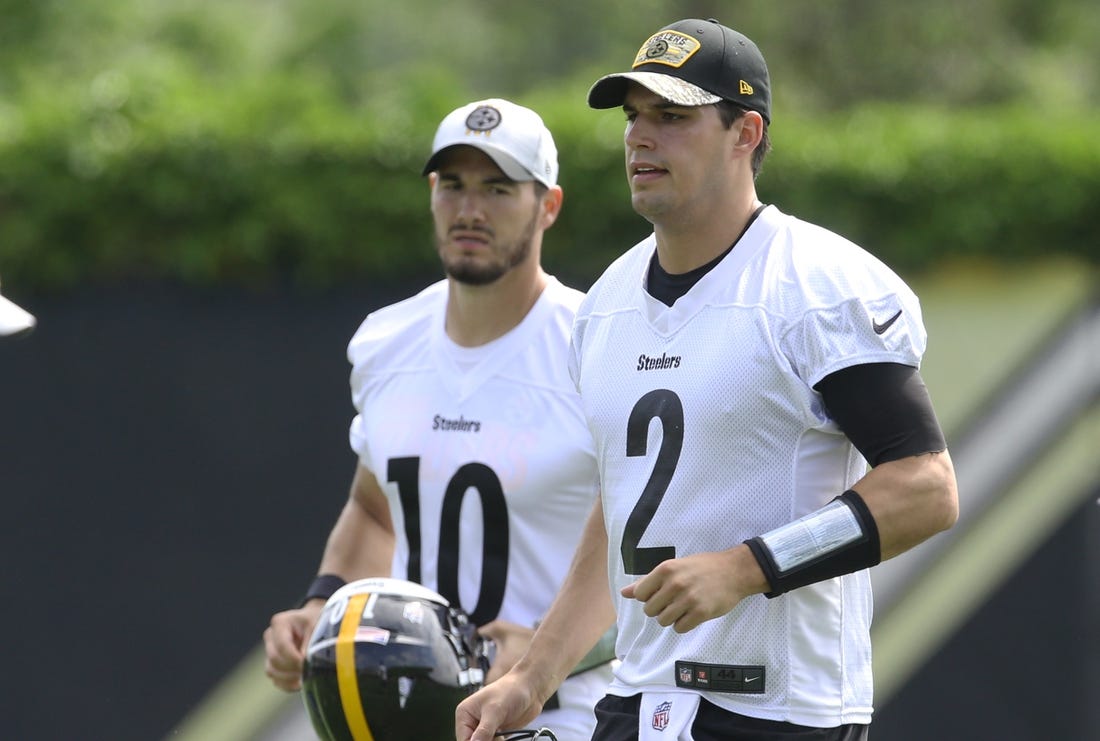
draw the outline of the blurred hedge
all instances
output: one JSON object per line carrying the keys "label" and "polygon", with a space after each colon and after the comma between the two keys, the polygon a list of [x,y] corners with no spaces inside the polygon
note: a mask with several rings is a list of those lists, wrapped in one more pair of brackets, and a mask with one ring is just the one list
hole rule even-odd
{"label": "blurred hedge", "polygon": [[[382,94],[367,107],[352,108],[300,81],[269,79],[223,90],[187,84],[173,90],[107,72],[76,96],[44,89],[12,106],[0,103],[0,270],[7,284],[29,290],[61,290],[79,283],[166,279],[201,285],[261,286],[278,281],[315,289],[355,281],[401,280],[439,273],[430,239],[426,184],[419,174],[437,120],[456,104],[444,75],[413,88]],[[775,114],[774,146],[758,185],[764,200],[845,234],[899,268],[916,270],[954,255],[1026,258],[1057,252],[1100,261],[1100,118],[1091,113],[1054,113],[1025,109],[939,110],[866,106],[849,112],[809,118]],[[623,170],[621,114],[585,108],[583,86],[568,85],[519,101],[537,107],[554,131],[561,154],[564,214],[547,238],[546,261],[552,270],[578,284],[587,284],[611,258],[648,232],[648,225],[630,210]]]}

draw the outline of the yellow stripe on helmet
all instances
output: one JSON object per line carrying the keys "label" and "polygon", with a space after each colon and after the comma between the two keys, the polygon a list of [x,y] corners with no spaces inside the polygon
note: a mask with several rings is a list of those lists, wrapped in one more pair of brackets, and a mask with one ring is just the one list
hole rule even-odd
{"label": "yellow stripe on helmet", "polygon": [[346,611],[342,619],[336,643],[336,668],[339,692],[346,721],[354,741],[375,741],[366,720],[359,691],[355,654],[357,629],[366,603],[370,595],[364,593],[351,596]]}

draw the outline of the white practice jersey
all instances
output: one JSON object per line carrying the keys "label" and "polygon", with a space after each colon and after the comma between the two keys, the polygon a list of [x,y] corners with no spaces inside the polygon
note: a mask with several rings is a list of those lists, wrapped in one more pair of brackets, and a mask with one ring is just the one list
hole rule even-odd
{"label": "white practice jersey", "polygon": [[[543,617],[563,581],[599,488],[592,442],[568,368],[568,342],[574,314],[584,295],[552,279],[522,323],[499,339],[474,349],[457,346],[444,333],[444,317],[449,285],[443,280],[410,298],[370,314],[349,343],[352,395],[357,414],[350,427],[350,442],[362,465],[372,472],[387,497],[397,539],[391,575],[426,585],[466,611],[479,626],[497,618],[530,627]],[[591,705],[605,693],[609,669],[600,682],[581,674],[574,683],[589,687],[588,697],[576,698],[576,688],[560,692],[563,710],[572,701],[591,716]]]}
{"label": "white practice jersey", "polygon": [[865,474],[866,463],[828,415],[813,386],[830,373],[855,364],[887,362],[918,366],[927,341],[917,298],[901,279],[874,257],[841,236],[765,207],[731,252],[670,308],[650,296],[643,289],[655,242],[652,236],[619,258],[591,289],[575,321],[570,365],[596,445],[609,545],[609,575],[619,617],[618,655],[622,659],[610,692],[625,696],[639,692],[699,691],[712,703],[744,715],[819,727],[870,722],[872,707],[870,628],[872,605],[869,575],[866,570],[798,589],[777,598],[750,596],[728,614],[681,635],[645,615],[640,602],[618,597],[620,589],[668,558],[728,549],[824,506]]}

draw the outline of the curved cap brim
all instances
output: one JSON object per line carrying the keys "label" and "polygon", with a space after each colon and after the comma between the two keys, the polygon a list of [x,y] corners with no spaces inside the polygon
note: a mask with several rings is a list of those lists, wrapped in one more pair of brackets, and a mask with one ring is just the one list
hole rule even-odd
{"label": "curved cap brim", "polygon": [[550,186],[541,178],[537,177],[525,168],[510,154],[486,142],[469,141],[466,140],[445,146],[431,156],[422,170],[422,175],[426,175],[439,169],[440,160],[444,154],[455,147],[462,146],[468,146],[480,150],[490,157],[506,176],[513,181],[522,182],[534,180],[539,180]]}
{"label": "curved cap brim", "polygon": [[709,105],[719,102],[722,98],[674,76],[651,72],[627,72],[606,75],[595,82],[588,93],[588,103],[592,108],[599,109],[613,108],[623,105],[630,82],[636,82],[652,92],[677,105],[689,107]]}

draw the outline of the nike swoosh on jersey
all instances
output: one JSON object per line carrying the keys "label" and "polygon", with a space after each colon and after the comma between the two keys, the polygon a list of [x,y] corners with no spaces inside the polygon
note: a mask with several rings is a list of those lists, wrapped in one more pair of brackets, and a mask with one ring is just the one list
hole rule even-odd
{"label": "nike swoosh on jersey", "polygon": [[883,323],[879,323],[873,319],[873,329],[875,333],[881,335],[900,318],[902,311],[900,308],[897,313]]}

